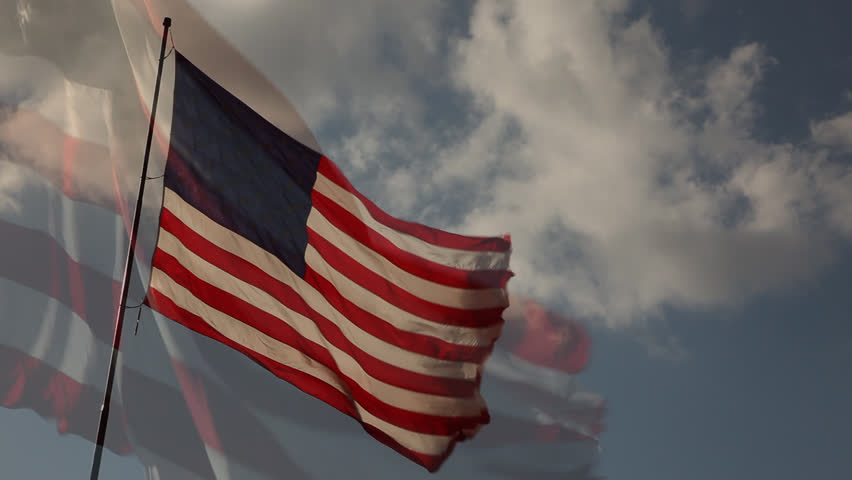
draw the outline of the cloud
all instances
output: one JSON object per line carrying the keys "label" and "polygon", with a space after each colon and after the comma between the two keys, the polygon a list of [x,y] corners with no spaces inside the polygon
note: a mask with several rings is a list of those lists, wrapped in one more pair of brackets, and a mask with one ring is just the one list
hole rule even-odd
{"label": "cloud", "polygon": [[[707,63],[672,65],[670,49],[649,17],[628,17],[628,0],[594,2],[478,0],[470,11],[457,2],[410,1],[404,9],[389,0],[308,2],[256,0],[243,4],[214,0],[191,0],[201,13],[281,88],[307,120],[328,155],[342,166],[355,185],[392,214],[470,234],[512,233],[514,243],[510,289],[583,316],[600,317],[613,327],[656,315],[666,306],[703,309],[732,306],[814,277],[852,234],[852,173],[834,158],[850,149],[850,112],[813,122],[811,138],[795,143],[773,141],[755,133],[762,114],[756,93],[777,62],[766,45],[745,44]],[[704,3],[686,2],[686,10]],[[173,37],[180,48],[180,28]]]}
{"label": "cloud", "polygon": [[683,362],[689,358],[691,354],[677,336],[671,335],[660,337],[655,336],[649,333],[636,337],[636,341],[645,348],[649,356],[653,358],[659,358],[670,362],[677,363]]}
{"label": "cloud", "polygon": [[[848,152],[852,152],[852,112],[814,123],[811,126],[812,135],[814,140],[821,145],[832,147]],[[846,95],[851,95],[848,91]]]}
{"label": "cloud", "polygon": [[[471,35],[458,43],[455,74],[459,86],[474,95],[483,117],[470,136],[447,150],[437,178],[457,189],[475,186],[478,192],[456,229],[481,233],[511,229],[515,245],[513,266],[518,275],[511,286],[567,305],[579,314],[604,317],[612,326],[656,313],[662,305],[699,308],[735,305],[760,293],[785,287],[813,276],[831,257],[830,238],[838,229],[848,231],[849,171],[831,167],[820,152],[807,146],[761,141],[754,133],[761,106],[753,101],[761,80],[776,62],[759,44],[743,44],[725,57],[678,72],[671,67],[667,47],[648,19],[627,20],[623,1],[606,4],[555,2],[544,5],[505,1],[479,1],[471,20]],[[845,140],[845,116],[814,126],[815,138],[835,147]]]}
{"label": "cloud", "polygon": [[[328,154],[343,167],[355,185],[393,214],[461,232],[484,234],[513,233],[512,289],[585,316],[596,316],[615,326],[658,314],[662,307],[713,308],[729,306],[812,278],[833,257],[838,235],[849,233],[849,173],[827,161],[843,130],[841,117],[814,124],[814,139],[795,144],[767,141],[754,134],[762,111],[755,94],[778,61],[761,44],[743,44],[725,56],[700,64],[672,66],[668,47],[648,17],[628,18],[629,0],[590,2],[479,0],[469,12],[455,3],[408,2],[403,10],[384,0],[355,5],[338,2],[261,2],[237,7],[228,2],[193,0],[213,23],[281,87],[307,119]],[[685,11],[699,14],[702,2],[685,2]]]}

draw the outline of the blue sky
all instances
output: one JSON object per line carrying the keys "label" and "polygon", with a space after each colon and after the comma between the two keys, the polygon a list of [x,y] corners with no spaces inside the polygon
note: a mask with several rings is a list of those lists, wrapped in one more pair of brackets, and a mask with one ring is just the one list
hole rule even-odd
{"label": "blue sky", "polygon": [[[510,2],[406,3],[371,0],[368,6],[328,1],[279,3],[257,0],[238,6],[223,0],[190,1],[278,86],[305,118],[326,153],[343,167],[355,185],[392,213],[465,233],[514,234],[512,289],[589,323],[594,336],[594,357],[582,380],[589,390],[603,394],[610,402],[600,470],[607,478],[649,480],[852,478],[852,384],[849,380],[852,361],[852,209],[852,36],[846,27],[852,11],[848,2],[822,0],[810,3],[707,1]],[[27,411],[0,410],[0,463],[20,473],[17,478],[45,478],[88,469],[91,446],[77,439],[56,436],[55,426]],[[127,479],[141,477],[139,464],[109,456],[106,470]],[[176,18],[175,41],[180,49],[181,31]],[[352,451],[382,452],[359,446]]]}

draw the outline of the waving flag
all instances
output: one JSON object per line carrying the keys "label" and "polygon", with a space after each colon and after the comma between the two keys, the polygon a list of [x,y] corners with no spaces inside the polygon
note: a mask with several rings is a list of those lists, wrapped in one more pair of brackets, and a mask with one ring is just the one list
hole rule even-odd
{"label": "waving flag", "polygon": [[[15,4],[30,4],[29,48],[9,53],[32,57],[4,57],[4,72],[24,72],[17,62],[46,61],[45,75],[34,75],[57,87],[44,96],[23,78],[13,86],[11,75],[0,78],[8,93],[2,96],[5,133],[0,156],[26,178],[27,189],[12,194],[20,210],[0,212],[7,227],[0,234],[8,248],[0,253],[0,344],[10,347],[0,357],[2,406],[29,409],[55,419],[58,430],[90,438],[95,432],[110,343],[116,290],[122,267],[126,233],[120,204],[116,200],[112,162],[117,168],[122,203],[132,203],[147,120],[142,106],[150,101],[156,59],[148,55],[159,45],[158,27],[165,13],[176,18],[176,44],[211,77],[242,100],[250,100],[245,91],[270,92],[244,62],[234,61],[233,50],[181,0],[115,1],[122,34],[112,42],[97,42],[87,37],[88,28],[67,28],[60,44],[37,38],[38,28],[52,26],[40,16],[45,13],[66,22],[85,22],[88,17],[57,9],[65,3],[54,0],[9,1],[11,13],[0,18],[14,22],[2,32],[20,38]],[[235,351],[164,319],[144,311],[139,336],[133,336],[133,320],[127,323],[107,444],[114,452],[138,457],[150,479],[275,478],[327,478],[344,475],[376,479],[429,477],[401,458],[381,455],[381,447],[348,419],[240,357]],[[576,379],[585,365],[579,352],[584,343],[569,340],[583,337],[562,331],[567,319],[513,298],[500,339],[485,366],[481,388],[489,406],[491,422],[442,468],[440,478],[585,478],[597,447],[568,421],[553,421],[568,406],[578,410],[577,400],[598,398],[583,392]],[[98,62],[109,63],[112,71],[123,64],[105,58],[117,58],[135,64],[130,83],[106,81]],[[274,95],[254,93],[255,100],[245,102],[281,129],[286,122],[276,120]],[[140,275],[145,283],[156,232],[156,214],[142,231],[152,237],[137,256]],[[165,75],[158,126],[170,124],[174,73]],[[346,464],[332,465],[321,458],[327,449],[350,451]],[[82,45],[119,48],[120,55],[104,55],[104,50],[73,46],[71,31],[83,36]],[[586,404],[592,421],[583,422],[592,432],[603,410],[593,402]],[[132,29],[134,16],[140,14],[150,35]],[[508,354],[510,370],[494,367]],[[151,175],[162,173],[163,164],[153,161]],[[109,27],[111,12],[93,27]],[[529,313],[543,313],[548,322],[538,322]],[[311,145],[309,133],[293,137]],[[138,301],[141,288],[131,289],[132,301]],[[554,371],[563,375],[545,385],[541,378],[555,378]],[[153,180],[149,192],[156,193],[160,180]],[[111,91],[107,99],[91,87]],[[175,72],[172,55],[165,71]],[[123,158],[116,158],[116,148],[124,148]],[[90,7],[110,3],[88,0]],[[240,80],[247,75],[255,79],[245,85]],[[103,118],[105,107],[112,107],[111,115]],[[129,115],[135,106],[138,123]]]}
{"label": "waving flag", "polygon": [[149,300],[153,307],[172,319],[241,351],[277,375],[359,420],[370,434],[431,471],[437,470],[456,442],[470,437],[490,418],[478,390],[483,365],[502,328],[502,310],[509,304],[506,292],[510,244],[507,237],[464,237],[392,218],[355,190],[330,160],[284,134],[204,74],[178,53],[176,59],[173,115],[160,229],[151,276]]}

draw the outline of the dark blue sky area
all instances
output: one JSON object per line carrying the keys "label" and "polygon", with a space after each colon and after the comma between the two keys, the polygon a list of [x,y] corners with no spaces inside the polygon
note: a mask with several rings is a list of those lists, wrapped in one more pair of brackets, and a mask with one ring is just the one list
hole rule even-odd
{"label": "dark blue sky area", "polygon": [[[755,299],[740,308],[702,312],[667,311],[663,318],[638,329],[662,339],[677,337],[677,358],[649,358],[646,348],[626,335],[598,331],[594,361],[585,383],[609,397],[608,431],[604,438],[603,472],[613,479],[672,480],[852,478],[852,304],[852,254],[849,249],[828,270],[811,282]],[[676,68],[715,57],[724,58],[737,46],[756,41],[777,61],[769,68],[754,97],[762,109],[757,126],[759,135],[773,141],[802,141],[808,137],[810,123],[848,110],[851,102],[843,95],[852,88],[852,3],[839,1],[801,2],[703,2],[690,11],[679,2],[637,2],[634,14],[650,14],[653,22],[662,32]]]}

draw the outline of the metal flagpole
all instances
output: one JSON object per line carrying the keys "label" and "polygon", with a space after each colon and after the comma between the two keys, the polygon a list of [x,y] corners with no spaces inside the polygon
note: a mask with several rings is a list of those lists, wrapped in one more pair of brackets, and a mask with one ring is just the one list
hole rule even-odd
{"label": "metal flagpole", "polygon": [[163,23],[164,27],[154,93],[152,104],[141,176],[138,194],[129,241],[129,245],[122,283],[122,289],[116,318],[111,356],[109,364],[104,397],[101,409],[90,479],[98,480],[109,414],[111,394],[113,386],[117,361],[132,270],[133,261],[142,206],[154,126],[155,121],[168,32],[171,25],[171,17],[165,17]]}

